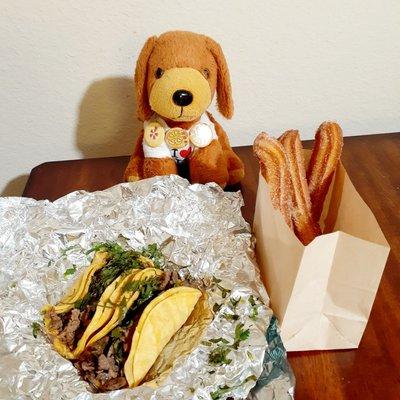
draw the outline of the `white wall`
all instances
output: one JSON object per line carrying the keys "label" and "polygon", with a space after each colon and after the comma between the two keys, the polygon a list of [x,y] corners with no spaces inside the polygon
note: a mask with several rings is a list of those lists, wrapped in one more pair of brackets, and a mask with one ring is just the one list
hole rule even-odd
{"label": "white wall", "polygon": [[225,121],[220,117],[229,134],[233,145],[249,144],[261,129],[277,135],[287,128],[299,128],[304,138],[310,138],[318,124],[327,118],[340,121],[346,135],[400,131],[400,4],[399,0],[262,1],[204,0],[139,1],[79,0],[2,0],[0,6],[0,191],[3,195],[20,194],[31,168],[45,161],[126,154],[131,151],[134,134],[139,127],[135,119],[131,77],[138,52],[148,36],[172,29],[191,30],[209,35],[221,43],[231,69],[236,111],[233,121]]}

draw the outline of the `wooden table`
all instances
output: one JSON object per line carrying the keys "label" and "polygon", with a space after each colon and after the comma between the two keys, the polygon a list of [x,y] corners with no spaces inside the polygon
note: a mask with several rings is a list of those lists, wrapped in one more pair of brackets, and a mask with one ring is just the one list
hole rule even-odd
{"label": "wooden table", "polygon": [[[363,339],[358,350],[328,351],[289,353],[289,359],[297,378],[296,399],[301,400],[344,399],[383,400],[400,399],[400,133],[354,137],[345,139],[343,162],[356,188],[375,214],[392,249]],[[39,199],[54,200],[74,190],[83,189],[89,191],[101,190],[121,182],[123,171],[128,161],[128,157],[104,158],[42,163],[32,170],[23,195]],[[234,149],[245,163],[246,175],[241,187],[245,202],[243,214],[247,221],[252,222],[258,177],[258,165],[251,153],[251,147],[247,146]],[[310,143],[305,142],[305,146],[310,148]]]}

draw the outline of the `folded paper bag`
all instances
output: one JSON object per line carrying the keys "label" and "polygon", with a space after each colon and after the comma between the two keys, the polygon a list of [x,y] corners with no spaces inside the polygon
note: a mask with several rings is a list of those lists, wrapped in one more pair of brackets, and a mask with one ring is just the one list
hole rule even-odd
{"label": "folded paper bag", "polygon": [[256,238],[256,252],[263,279],[270,297],[272,307],[280,322],[282,338],[287,351],[342,349],[358,347],[369,317],[390,248],[372,212],[357,192],[346,173],[344,166],[339,164],[331,188],[324,205],[321,221],[324,234],[314,239],[308,246],[304,246],[286,224],[280,212],[274,209],[270,200],[269,189],[265,180],[260,174],[253,227]]}

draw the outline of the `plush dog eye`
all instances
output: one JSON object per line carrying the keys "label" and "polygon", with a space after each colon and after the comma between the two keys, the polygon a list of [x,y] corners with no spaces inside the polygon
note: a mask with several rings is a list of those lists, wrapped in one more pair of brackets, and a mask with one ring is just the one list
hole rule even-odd
{"label": "plush dog eye", "polygon": [[208,79],[210,75],[210,73],[209,69],[205,68],[202,70],[202,72],[203,74],[206,79]]}
{"label": "plush dog eye", "polygon": [[160,68],[157,68],[156,73],[155,71],[155,76],[157,79],[161,78],[162,74],[163,76],[164,70]]}

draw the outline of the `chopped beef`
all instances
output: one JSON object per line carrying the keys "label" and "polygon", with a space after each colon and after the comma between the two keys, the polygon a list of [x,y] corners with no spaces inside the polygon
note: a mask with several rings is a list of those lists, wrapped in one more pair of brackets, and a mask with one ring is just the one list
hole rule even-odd
{"label": "chopped beef", "polygon": [[73,309],[71,312],[71,316],[66,326],[63,330],[59,336],[59,339],[64,343],[70,348],[72,349],[74,345],[75,341],[75,334],[80,325],[80,317],[79,319],[81,312],[77,309]]}
{"label": "chopped beef", "polygon": [[113,378],[106,381],[104,383],[100,389],[102,391],[108,391],[117,390],[127,386],[127,382],[125,378],[126,377],[115,377],[117,378]]}
{"label": "chopped beef", "polygon": [[71,347],[75,347],[80,339],[84,333],[87,327],[90,323],[92,319],[96,309],[93,305],[89,305],[85,306],[79,317],[80,321],[80,324],[78,328],[75,332],[75,336],[74,345]]}
{"label": "chopped beef", "polygon": [[[123,344],[123,349],[124,353],[126,353],[128,352],[130,348],[131,340],[128,340],[128,336],[133,336],[131,335],[130,334],[130,328],[129,326],[125,328],[120,328],[121,336],[121,340]],[[135,326],[136,327],[137,323]]]}
{"label": "chopped beef", "polygon": [[97,379],[96,374],[96,373],[92,371],[90,372],[85,373],[81,371],[80,370],[81,376],[84,380],[88,382],[93,392],[101,392],[102,390],[102,386],[101,382]]}
{"label": "chopped beef", "polygon": [[95,370],[95,366],[93,360],[88,360],[86,361],[82,361],[80,364],[81,369],[84,371],[93,371]]}
{"label": "chopped beef", "polygon": [[171,282],[173,285],[181,281],[180,279],[177,271],[172,271]]}
{"label": "chopped beef", "polygon": [[99,369],[104,370],[108,370],[109,368],[108,358],[103,354],[101,354],[98,360],[98,365]]}
{"label": "chopped beef", "polygon": [[127,382],[125,377],[119,377],[107,379],[107,374],[103,373],[100,373],[96,376],[92,375],[88,378],[89,382],[96,392],[102,392],[116,390],[127,387]]}
{"label": "chopped beef", "polygon": [[[100,370],[106,371],[108,372],[107,374],[108,378],[106,379],[113,378],[114,378],[118,376],[119,369],[115,362],[115,360],[112,349],[113,349],[113,346],[111,346],[107,356],[103,354],[99,356],[98,362],[98,366]],[[111,355],[110,353],[111,350]]]}
{"label": "chopped beef", "polygon": [[108,343],[109,339],[109,336],[106,336],[97,341],[87,349],[93,356],[98,357],[102,354],[103,354],[105,348]]}
{"label": "chopped beef", "polygon": [[170,280],[172,274],[171,271],[166,270],[164,273],[163,279],[160,283],[159,288],[159,290],[164,290],[168,284]]}
{"label": "chopped beef", "polygon": [[87,305],[80,315],[80,318],[82,326],[86,328],[89,324],[90,323],[92,318],[95,311],[95,307],[91,305]]}
{"label": "chopped beef", "polygon": [[50,331],[54,331],[57,335],[62,331],[63,325],[62,319],[59,316],[55,311],[54,308],[53,308],[48,311],[47,311],[45,316],[50,319],[49,328]]}

